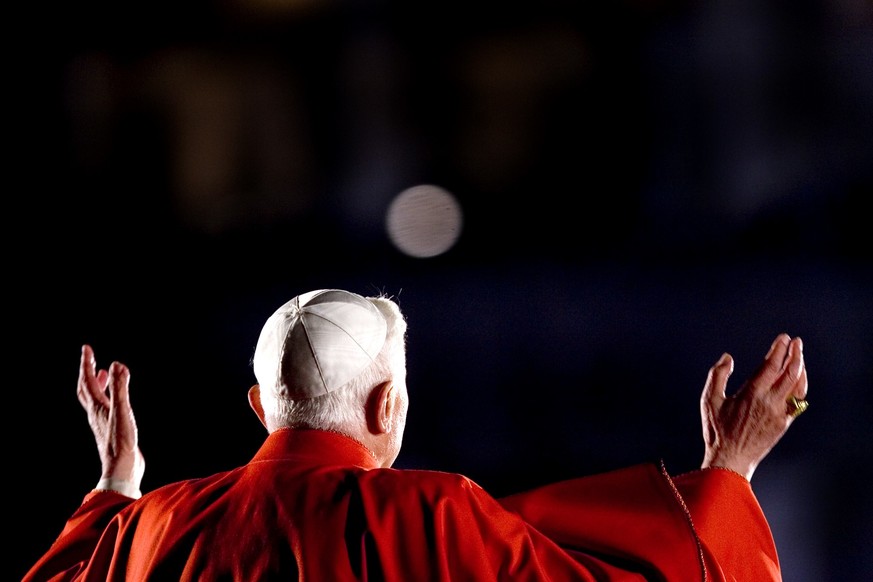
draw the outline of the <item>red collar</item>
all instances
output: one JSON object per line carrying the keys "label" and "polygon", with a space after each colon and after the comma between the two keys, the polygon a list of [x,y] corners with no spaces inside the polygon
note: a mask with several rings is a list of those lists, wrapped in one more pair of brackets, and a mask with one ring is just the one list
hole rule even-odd
{"label": "red collar", "polygon": [[283,428],[275,431],[268,436],[252,460],[257,461],[285,459],[310,460],[320,465],[354,465],[368,470],[379,467],[371,452],[359,442],[350,437],[340,433],[324,430]]}

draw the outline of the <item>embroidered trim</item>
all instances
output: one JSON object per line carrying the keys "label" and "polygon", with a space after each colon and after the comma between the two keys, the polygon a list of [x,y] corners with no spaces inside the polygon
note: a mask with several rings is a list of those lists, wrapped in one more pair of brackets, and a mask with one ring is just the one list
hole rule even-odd
{"label": "embroidered trim", "polygon": [[719,470],[728,472],[738,476],[746,482],[750,482],[750,480],[740,473],[734,470],[730,469],[726,467],[718,466],[712,466],[704,468],[698,469],[692,471],[688,471],[679,475],[680,476],[688,475],[705,471],[710,470]]}
{"label": "embroidered trim", "polygon": [[660,459],[660,471],[669,484],[676,499],[683,511],[687,522],[691,529],[698,551],[698,558],[703,576],[703,582],[707,582],[708,576],[703,551],[702,544],[695,527],[689,510],[677,487],[667,471],[663,459]]}
{"label": "embroidered trim", "polygon": [[712,466],[700,470],[703,471],[708,469],[712,469],[726,471],[735,474],[741,478],[745,481],[749,482],[748,478],[742,474],[726,467],[718,466]]}

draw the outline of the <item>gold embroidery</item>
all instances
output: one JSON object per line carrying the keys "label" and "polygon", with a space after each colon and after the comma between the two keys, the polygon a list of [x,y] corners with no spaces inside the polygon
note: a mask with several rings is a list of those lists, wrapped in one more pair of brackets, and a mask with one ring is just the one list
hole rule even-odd
{"label": "gold embroidery", "polygon": [[675,498],[683,510],[686,520],[691,529],[698,551],[698,558],[701,568],[703,576],[703,582],[707,582],[708,578],[701,541],[697,533],[689,510],[677,487],[667,471],[663,459],[660,462],[660,469],[661,473],[667,481],[671,488]]}

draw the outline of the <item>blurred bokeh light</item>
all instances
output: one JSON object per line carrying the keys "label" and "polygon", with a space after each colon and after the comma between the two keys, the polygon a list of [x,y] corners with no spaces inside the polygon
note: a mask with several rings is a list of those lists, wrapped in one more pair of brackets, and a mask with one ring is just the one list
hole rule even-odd
{"label": "blurred bokeh light", "polygon": [[446,252],[454,245],[461,234],[463,219],[463,212],[453,195],[440,187],[433,185],[419,185],[407,189],[398,194],[389,206],[386,217],[386,230],[390,240],[400,251],[412,257],[423,258],[433,257]]}

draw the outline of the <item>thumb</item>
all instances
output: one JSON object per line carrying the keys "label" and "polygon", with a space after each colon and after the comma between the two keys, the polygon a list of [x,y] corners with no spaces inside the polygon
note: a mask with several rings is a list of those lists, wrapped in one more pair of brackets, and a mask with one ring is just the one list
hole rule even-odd
{"label": "thumb", "polygon": [[728,379],[732,373],[734,368],[734,363],[732,357],[725,352],[709,371],[705,385],[701,397],[701,405],[705,407],[709,406],[716,411],[720,408],[726,396],[726,388]]}

